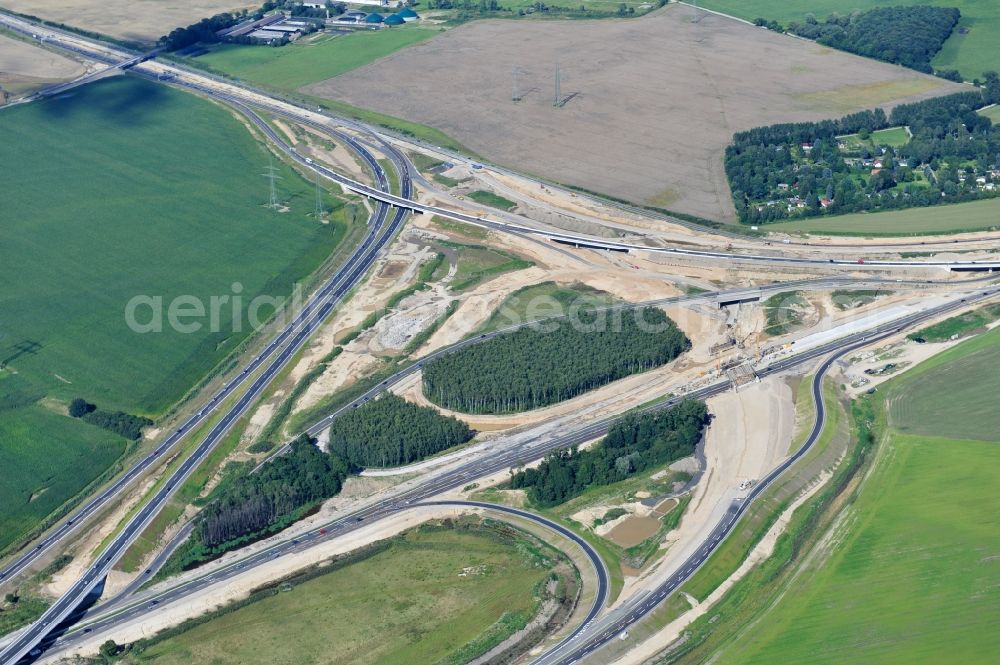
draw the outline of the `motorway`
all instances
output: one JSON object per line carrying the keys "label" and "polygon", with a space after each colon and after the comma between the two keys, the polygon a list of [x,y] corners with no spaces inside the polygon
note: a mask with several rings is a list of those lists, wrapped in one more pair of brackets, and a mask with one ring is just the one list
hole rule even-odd
{"label": "motorway", "polygon": [[323,541],[334,539],[381,518],[419,507],[458,507],[484,510],[531,521],[571,541],[580,548],[593,568],[597,583],[592,601],[581,625],[586,625],[595,619],[607,603],[610,592],[610,576],[603,560],[594,548],[584,539],[564,526],[537,514],[512,507],[475,501],[453,500],[434,500],[397,505],[390,511],[385,509],[366,515],[354,515],[335,524],[313,530],[306,534],[279,542],[259,552],[157,593],[147,595],[119,608],[104,612],[92,621],[86,620],[55,642],[53,651],[57,652],[69,647],[91,635],[140,617],[144,614],[200,591],[211,585],[231,579],[254,567],[288,554],[305,550]]}
{"label": "motorway", "polygon": [[[826,420],[826,409],[822,396],[822,384],[828,370],[841,357],[894,335],[926,319],[936,317],[997,295],[1000,291],[1000,287],[993,286],[976,294],[890,323],[876,329],[859,333],[839,342],[840,348],[827,357],[815,373],[811,387],[816,416],[810,433],[800,448],[765,477],[741,500],[734,501],[715,527],[672,575],[657,586],[609,615],[599,627],[595,625],[595,634],[581,639],[579,644],[561,645],[551,650],[535,661],[535,665],[570,665],[593,653],[623,633],[651,612],[700,568],[733,531],[738,520],[769,487],[809,451],[822,434]],[[763,377],[783,371],[782,367],[775,365],[758,372]]]}
{"label": "motorway", "polygon": [[[678,304],[715,303],[735,300],[760,299],[770,294],[792,290],[827,290],[843,286],[855,288],[926,288],[927,281],[900,281],[885,279],[859,280],[842,276],[784,282],[769,285],[671,297],[598,308],[593,312],[611,312],[644,307]],[[509,333],[538,322],[525,322],[471,337],[441,348],[406,366],[352,400],[306,427],[303,431],[314,438],[325,430],[335,419],[373,399],[420,370],[425,363],[475,344],[481,343],[496,336]],[[142,575],[115,596],[101,605],[102,612],[123,602],[142,587],[160,568],[187,537],[194,524],[192,520],[175,534],[147,566]],[[292,439],[277,449],[258,464],[254,471],[290,449]],[[956,285],[972,285],[993,277],[970,279],[960,283],[946,282],[941,284]],[[546,323],[565,318],[556,316],[544,319]]]}
{"label": "motorway", "polygon": [[[154,611],[157,604],[195,593],[293,549],[323,540],[342,536],[363,526],[408,509],[418,503],[430,501],[442,493],[459,489],[473,480],[536,460],[552,451],[582,444],[604,435],[615,417],[610,417],[584,426],[570,433],[531,445],[526,444],[487,459],[477,460],[448,471],[418,486],[384,498],[376,503],[316,526],[303,535],[280,540],[262,550],[234,560],[203,575],[168,588],[144,592],[106,613],[98,608],[94,617],[69,630],[64,638],[56,644],[56,650],[62,650],[90,633],[108,630],[145,612]],[[584,622],[560,644],[539,659],[539,663],[566,665],[593,652],[648,614],[698,568],[724,539],[753,500],[809,450],[822,428],[823,403],[817,402],[817,422],[810,436],[800,449],[759,483],[743,502],[735,504],[691,557],[667,580],[654,589],[599,620]],[[758,370],[761,377],[779,374],[830,355],[816,375],[822,376],[836,358],[890,336],[922,322],[1000,294],[1000,286],[992,286],[924,311],[911,314],[868,331],[858,332],[791,357],[785,358]],[[645,407],[640,411],[651,411],[672,407],[685,398],[706,399],[730,389],[730,381],[722,380],[678,397]],[[817,399],[818,378],[813,387],[813,398]]]}
{"label": "motorway", "polygon": [[[220,92],[216,87],[189,81],[191,73],[178,69],[185,81],[171,80],[169,84],[185,87],[232,104],[248,115],[278,146],[300,165],[378,202],[367,237],[337,274],[315,293],[301,312],[235,379],[210,398],[207,406],[189,418],[156,449],[17,561],[0,572],[0,581],[15,575],[77,529],[82,521],[94,514],[177,445],[189,433],[221,411],[222,416],[209,433],[106,548],[84,576],[33,625],[0,653],[0,663],[14,663],[34,648],[49,631],[55,628],[100,581],[172,494],[268,385],[318,326],[369,268],[377,255],[402,224],[408,211],[424,212],[504,232],[536,236],[577,247],[627,252],[644,251],[713,260],[762,262],[773,265],[790,264],[858,269],[916,268],[955,269],[1000,269],[1000,261],[910,261],[826,259],[647,246],[554,232],[495,221],[414,201],[407,166],[396,161],[402,184],[399,196],[392,194],[384,173],[369,152],[350,139],[378,176],[375,187],[356,182],[303,157],[276,136],[269,126],[246,105],[261,106],[259,102]],[[517,451],[466,468],[400,499],[403,503],[383,502],[381,510],[401,510],[415,501],[460,485],[482,468],[499,469],[538,457],[537,453],[590,440],[604,433],[608,421],[602,421],[530,451],[531,457],[522,460]],[[772,373],[844,347],[842,340],[770,366],[760,374]],[[725,381],[692,393],[697,397],[705,397],[729,388]],[[918,321],[962,304],[952,303],[909,318]],[[726,534],[750,500],[734,510]],[[47,43],[81,52],[77,46],[60,45],[55,37]],[[0,21],[13,29],[24,31],[4,16]],[[389,204],[398,208],[387,227]],[[871,339],[872,333],[859,333],[850,339]],[[268,107],[269,111],[287,114],[287,108]],[[306,120],[314,114],[304,111],[296,120]],[[220,408],[230,397],[236,398],[231,407]],[[88,58],[105,59],[93,52],[83,52]],[[656,407],[660,408],[676,403],[674,399]],[[362,514],[354,518],[358,523],[367,518]],[[762,490],[768,483],[762,482],[754,492]],[[885,337],[895,331],[887,327]],[[376,518],[382,513],[374,512],[369,517]],[[138,72],[155,78],[156,74]],[[571,654],[585,655],[578,650]]]}
{"label": "motorway", "polygon": [[[573,246],[629,253],[646,252],[699,260],[758,263],[775,266],[819,267],[858,270],[911,269],[955,269],[1000,270],[1000,259],[973,261],[900,260],[787,256],[777,252],[771,254],[705,250],[605,240],[584,235],[563,233],[492,220],[480,215],[473,215],[446,208],[420,203],[407,194],[394,195],[379,188],[355,181],[307,159],[282,142],[282,150],[301,165],[365,197],[417,213],[426,213],[498,231],[538,237]],[[233,104],[262,108],[309,123],[316,119],[335,120],[345,126],[362,127],[357,123],[336,119],[281,100],[263,101],[264,94],[239,85],[171,64],[158,63],[158,67],[170,75],[166,79],[156,71],[143,69],[144,62],[131,65],[131,70],[150,79],[191,90]],[[35,38],[43,37],[47,45],[68,50],[80,55],[113,65],[136,58],[135,54],[121,48],[0,14],[0,25]],[[370,134],[376,135],[373,130],[362,128]]]}
{"label": "motorway", "polygon": [[[361,279],[406,219],[407,210],[397,208],[386,226],[390,206],[379,203],[369,225],[368,233],[343,266],[313,294],[300,312],[236,377],[210,398],[207,405],[189,418],[156,449],[132,467],[115,482],[64,523],[0,573],[0,581],[24,569],[75,530],[81,522],[103,508],[136,478],[159,461],[163,453],[172,449],[191,431],[208,420],[218,411],[225,411],[205,438],[128,522],[81,578],[26,631],[0,652],[0,663],[14,663],[36,647],[49,631],[59,625],[101,581],[105,575],[152,520],[175,491],[262,393],[342,299]],[[358,143],[345,135],[343,139],[348,140],[373,170],[378,186],[387,191],[391,188],[388,177],[373,156]],[[409,197],[412,185],[405,169],[400,169],[401,192]],[[235,403],[224,410],[219,408],[227,399],[237,395]],[[250,386],[240,395],[238,390],[247,382]]]}
{"label": "motorway", "polygon": [[[884,288],[888,289],[919,288],[936,285],[971,285],[996,278],[990,275],[960,282],[904,281],[889,279],[863,279],[844,277],[832,277],[796,280],[765,285],[669,297],[634,303],[595,308],[587,311],[596,313],[621,311],[653,306],[665,306],[683,304],[718,303],[737,300],[743,302],[762,299],[769,295],[794,290],[810,291],[831,289],[843,286],[854,288]],[[427,362],[489,339],[540,323],[540,321],[530,321],[500,328],[490,332],[473,336],[440,348],[422,357],[416,362],[406,366],[349,402],[308,426],[304,431],[311,436],[317,436],[342,414],[367,402],[420,370]],[[287,451],[291,444],[290,440],[260,464]],[[568,315],[546,317],[543,322],[549,323],[563,319]]]}

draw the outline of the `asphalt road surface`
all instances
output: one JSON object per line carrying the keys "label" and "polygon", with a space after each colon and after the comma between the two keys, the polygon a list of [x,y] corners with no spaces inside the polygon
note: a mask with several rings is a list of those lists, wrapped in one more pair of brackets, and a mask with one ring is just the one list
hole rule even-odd
{"label": "asphalt road surface", "polygon": [[[265,563],[283,555],[304,550],[323,540],[339,537],[349,529],[332,528],[316,530],[297,538],[284,541],[256,554],[197,578],[178,585],[153,596],[146,597],[82,625],[54,644],[57,651],[67,648],[92,634],[134,619],[178,599],[199,591],[210,585],[232,578],[255,566]],[[481,509],[518,517],[536,523],[568,539],[580,547],[594,569],[597,582],[594,597],[585,617],[580,624],[566,639],[570,639],[597,617],[608,601],[610,589],[610,577],[603,560],[594,548],[584,539],[562,525],[539,515],[512,507],[475,501],[443,500],[408,504],[397,508],[394,513],[422,506],[455,506]],[[348,525],[354,528],[371,521],[352,518]]]}
{"label": "asphalt road surface", "polygon": [[[801,447],[752,488],[745,498],[733,502],[719,522],[698,547],[677,569],[675,573],[649,592],[636,598],[636,602],[619,609],[597,628],[594,634],[580,638],[577,644],[561,645],[551,650],[535,661],[536,665],[570,665],[593,653],[623,633],[651,612],[699,569],[731,532],[739,519],[759,496],[809,451],[822,434],[826,420],[826,408],[822,398],[822,384],[826,374],[835,361],[847,354],[870,345],[922,320],[964,307],[967,303],[986,299],[1000,292],[1000,287],[992,287],[969,298],[945,304],[921,314],[888,324],[884,328],[857,334],[841,342],[842,346],[826,358],[815,373],[811,387],[812,398],[816,407],[816,417],[809,435]],[[782,370],[769,368],[760,375],[768,375]]]}
{"label": "asphalt road surface", "polygon": [[[770,254],[687,249],[680,247],[652,247],[642,244],[612,241],[573,234],[548,231],[490,220],[482,216],[472,215],[437,206],[422,204],[405,194],[395,195],[350,179],[298,155],[292,151],[290,155],[302,165],[363,196],[417,213],[427,213],[500,231],[540,237],[571,246],[626,252],[642,251],[690,258],[760,263],[768,265],[789,265],[864,270],[904,268],[1000,270],[1000,260],[972,261],[931,261],[843,259],[828,259],[781,255],[780,247],[775,247]],[[222,82],[236,90],[253,90],[245,86],[170,64],[170,71],[188,79],[160,79],[157,75],[139,70],[141,64],[133,65],[132,70],[151,79],[197,91],[206,95],[235,104],[250,104],[288,115],[289,109],[221,92],[218,88],[198,81]],[[80,42],[88,43],[87,39],[78,35],[69,35],[60,39],[61,32],[53,28],[36,26],[26,21],[0,14],[0,23],[10,29],[32,37],[43,33],[49,35],[45,42],[50,46],[61,48],[110,64],[116,64],[138,55],[123,49],[116,49],[118,56],[113,58],[100,50],[88,50],[79,46]],[[310,121],[314,113],[302,108],[296,119]],[[337,119],[346,126],[361,127],[358,123]],[[107,50],[114,47],[102,42],[99,49]],[[259,95],[268,93],[254,92]]]}
{"label": "asphalt road surface", "polygon": [[[578,445],[602,436],[616,418],[608,418],[585,426],[574,432],[532,445],[525,444],[493,457],[477,461],[453,470],[416,487],[316,527],[303,535],[279,541],[263,550],[233,561],[200,577],[124,604],[109,616],[100,616],[69,630],[57,648],[69,645],[90,632],[109,628],[142,612],[156,611],[155,605],[196,591],[292,549],[305,547],[319,540],[339,537],[364,525],[402,511],[447,491],[458,489],[475,479],[539,459],[551,451]],[[541,657],[540,663],[571,663],[595,651],[649,613],[697,569],[732,529],[734,524],[756,497],[808,451],[822,427],[825,412],[818,401],[817,421],[809,439],[796,454],[773,471],[754,488],[744,501],[734,505],[696,552],[671,578],[638,599],[640,604],[621,608],[607,617],[587,622],[575,632],[575,636]],[[781,373],[832,354],[823,364],[821,375],[835,359],[858,348],[869,345],[923,321],[969,305],[1000,293],[1000,286],[990,286],[964,298],[904,317],[871,330],[857,333],[774,363],[758,372],[761,377]],[[643,412],[672,407],[685,398],[705,399],[729,389],[729,381],[721,381],[682,396],[646,407]],[[818,377],[812,395],[817,398]]]}
{"label": "asphalt road surface", "polygon": [[[49,632],[58,627],[93,590],[167,502],[176,489],[194,470],[278,374],[348,292],[358,283],[405,220],[408,211],[397,208],[388,224],[389,205],[379,204],[369,226],[369,232],[342,268],[313,295],[302,310],[236,378],[211,397],[207,406],[187,420],[152,453],[135,465],[112,485],[0,574],[0,580],[17,573],[74,530],[82,520],[96,512],[114,498],[133,480],[158,461],[162,453],[173,448],[187,433],[209,419],[218,411],[224,414],[197,447],[158,489],[109,544],[82,577],[33,624],[13,642],[0,652],[0,663],[15,663],[38,646]],[[372,167],[380,187],[390,189],[388,177],[372,155],[355,142],[353,146]],[[411,196],[411,182],[405,170],[400,170],[401,192]],[[233,405],[224,409],[218,408],[242,386],[249,383],[249,387],[237,397]]]}
{"label": "asphalt road surface", "polygon": [[[77,604],[92,590],[156,514],[168,498],[267,386],[272,379],[346,293],[370,267],[378,252],[400,227],[407,211],[425,212],[498,230],[540,236],[572,246],[613,251],[646,251],[709,259],[755,261],[776,264],[816,265],[882,269],[889,268],[1000,269],[1000,261],[909,261],[821,259],[758,254],[744,254],[620,243],[569,234],[556,233],[497,222],[413,201],[405,169],[400,170],[403,186],[399,196],[390,193],[384,173],[375,165],[380,176],[379,187],[372,187],[351,180],[301,157],[280,140],[271,129],[268,134],[299,163],[351,190],[387,205],[379,205],[368,236],[341,271],[311,298],[306,308],[243,370],[242,374],[210,399],[208,406],[190,418],[158,448],[10,567],[0,572],[0,581],[16,573],[76,528],[79,522],[92,514],[158,459],[162,453],[174,447],[185,434],[204,422],[217,411],[220,404],[249,382],[249,386],[224,413],[207,437],[131,520],[83,577],[34,624],[0,654],[0,662],[16,662],[73,611]],[[198,84],[172,82],[236,105],[245,104],[237,98]],[[95,55],[53,39],[48,43],[76,51],[94,59]],[[388,226],[383,229],[389,205],[397,206],[397,210]],[[766,486],[762,481],[757,490]]]}

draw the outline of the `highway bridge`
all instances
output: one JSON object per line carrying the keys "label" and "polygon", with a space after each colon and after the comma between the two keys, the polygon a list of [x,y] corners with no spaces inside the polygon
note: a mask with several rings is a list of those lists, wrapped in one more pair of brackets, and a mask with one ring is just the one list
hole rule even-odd
{"label": "highway bridge", "polygon": [[[778,253],[744,253],[652,246],[542,230],[421,203],[414,199],[406,161],[388,151],[401,177],[400,194],[392,194],[385,174],[368,151],[346,133],[343,139],[362,156],[377,174],[375,187],[354,181],[301,156],[271,131],[267,135],[298,164],[377,202],[367,237],[337,274],[311,297],[305,309],[230,383],[212,397],[203,409],[188,419],[154,451],[18,561],[0,572],[0,581],[20,571],[74,531],[83,520],[97,512],[139,476],[159,462],[164,454],[174,451],[187,434],[216,416],[222,416],[176,472],[161,481],[153,496],[124,527],[70,591],[57,601],[41,618],[0,653],[0,663],[14,663],[32,650],[73,611],[82,599],[96,586],[178,487],[252,403],[348,291],[359,281],[380,251],[402,225],[407,212],[427,213],[500,231],[541,238],[586,249],[628,253],[651,252],[718,261],[758,262],[763,264],[845,268],[852,270],[930,269],[984,271],[1000,269],[1000,261],[926,261],[829,259],[789,256]],[[403,509],[415,500],[425,500],[483,474],[541,456],[546,451],[597,438],[609,424],[604,420],[542,446],[491,459],[421,487],[401,503],[388,499],[371,517],[378,517]],[[906,326],[965,305],[956,301],[898,322],[814,349],[766,368],[761,374],[783,371],[831,352],[851,349],[889,335]],[[270,128],[250,107],[288,114],[287,106],[263,104],[197,81],[184,69],[168,82],[229,103]],[[605,631],[596,636],[583,635],[551,656],[561,663],[571,662],[601,646],[617,626],[601,627]],[[116,69],[133,67],[151,56],[147,54],[111,62]],[[621,620],[626,627],[649,612],[644,605],[635,607]],[[705,397],[729,388],[725,381],[694,392],[692,396]],[[52,44],[97,59],[108,59],[82,48],[52,40]],[[968,300],[973,302],[997,293],[991,286]],[[746,507],[734,512],[722,538]],[[313,114],[302,108],[297,119],[308,120]],[[703,559],[677,574],[690,575]],[[703,544],[709,554],[719,542]],[[665,597],[674,587],[656,589]],[[662,408],[677,402],[671,399],[654,408]],[[0,22],[20,30],[4,16]],[[654,602],[655,594],[648,594],[643,602]],[[768,483],[761,483],[755,491],[762,491]],[[389,221],[390,206],[397,209]],[[155,78],[156,74],[138,72]]]}
{"label": "highway bridge", "polygon": [[41,97],[51,97],[59,95],[77,87],[88,84],[106,76],[132,67],[154,57],[160,53],[163,49],[156,49],[147,53],[132,57],[120,62],[112,64],[104,69],[90,73],[68,82],[51,86],[40,90],[36,94]]}
{"label": "highway bridge", "polygon": [[[1000,259],[989,259],[980,261],[879,259],[790,256],[781,251],[749,252],[702,250],[673,246],[655,246],[634,242],[613,241],[576,234],[562,233],[494,220],[482,215],[474,215],[444,207],[425,204],[413,199],[411,194],[396,195],[351,179],[300,155],[268,126],[267,136],[304,169],[310,170],[362,196],[418,214],[430,214],[498,231],[545,238],[553,242],[590,249],[627,253],[645,252],[713,262],[737,262],[769,265],[869,271],[928,269],[955,271],[987,271],[1000,270]],[[286,115],[293,113],[296,120],[312,122],[317,113],[283,100],[263,101],[258,91],[246,91],[244,86],[176,66],[160,64],[175,76],[165,79],[152,72],[135,71],[153,80],[198,92],[240,108],[245,114],[252,107]],[[39,38],[40,33],[50,45],[106,62],[112,59],[108,54],[111,47],[104,43],[90,50],[80,45],[88,41],[77,35],[72,35],[0,14],[0,23],[11,29]],[[130,59],[148,58],[149,54],[137,56],[117,47],[113,50]],[[374,135],[375,133],[359,124],[338,119],[346,126],[357,127]]]}
{"label": "highway bridge", "polygon": [[[386,497],[374,504],[315,527],[303,535],[280,540],[262,551],[238,558],[191,581],[183,583],[187,594],[203,589],[269,559],[280,549],[342,536],[372,522],[400,512],[443,493],[459,489],[473,480],[536,460],[552,451],[578,445],[603,436],[617,417],[612,416],[583,426],[567,434],[509,450],[497,455],[463,464],[416,486]],[[739,517],[760,494],[809,450],[822,428],[819,418],[825,413],[820,405],[811,435],[796,454],[769,474],[738,507],[733,506],[705,541],[698,545],[696,553],[665,581],[649,592],[611,613],[580,626],[568,639],[540,658],[539,663],[567,665],[593,652],[646,616],[684,581],[689,578],[733,529]],[[826,357],[818,375],[822,376],[837,358],[928,320],[1000,295],[1000,286],[991,285],[961,297],[957,295],[949,302],[819,346],[758,369],[758,374],[763,377],[780,374]],[[149,603],[161,595],[146,595],[112,609],[108,615],[97,613],[95,618],[70,629],[58,647],[71,644],[87,634],[114,626],[135,615],[135,611],[156,611]],[[645,407],[640,411],[651,411],[672,407],[685,398],[706,399],[730,389],[729,380],[721,380],[686,394]],[[172,586],[156,594],[173,593]]]}
{"label": "highway bridge", "polygon": [[[21,571],[75,531],[84,520],[97,512],[122,493],[132,482],[158,463],[162,456],[174,450],[187,434],[204,424],[213,423],[208,435],[169,477],[161,480],[153,495],[125,525],[78,581],[40,617],[38,621],[0,652],[0,664],[14,663],[37,647],[47,634],[73,613],[77,606],[100,584],[107,573],[148,525],[177,489],[264,391],[347,293],[361,280],[381,251],[401,228],[407,216],[407,210],[397,208],[389,220],[390,206],[381,202],[376,207],[366,236],[341,268],[311,296],[304,307],[293,319],[242,371],[238,376],[210,398],[206,406],[190,417],[155,450],[132,467],[109,487],[13,563],[0,571],[0,582]],[[359,153],[375,175],[378,187],[387,191],[391,188],[388,177],[376,159],[361,144],[351,137],[344,135],[340,138]],[[412,185],[405,168],[399,167],[401,193],[410,196]],[[230,405],[224,405],[230,399],[236,400]]]}

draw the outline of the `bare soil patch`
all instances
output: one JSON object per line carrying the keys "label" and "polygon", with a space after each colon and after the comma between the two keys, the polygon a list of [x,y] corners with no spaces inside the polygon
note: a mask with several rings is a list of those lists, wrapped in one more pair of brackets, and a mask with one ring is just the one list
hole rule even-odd
{"label": "bare soil patch", "polygon": [[[723,150],[735,131],[782,121],[816,120],[875,105],[888,105],[958,90],[960,86],[902,68],[850,55],[712,14],[692,23],[690,6],[671,5],[653,15],[628,21],[477,21],[333,79],[308,86],[305,91],[437,127],[490,160],[570,184],[636,201],[667,205],[673,209],[712,218],[732,219],[734,214],[722,163]],[[555,69],[560,64],[562,108],[553,106]],[[518,66],[519,102],[512,102],[512,67]]]}
{"label": "bare soil patch", "polygon": [[166,2],[162,0],[106,0],[100,3],[93,0],[47,0],[40,2],[29,0],[5,0],[3,6],[14,11],[128,40],[152,43],[175,28],[188,25],[221,12],[260,6],[246,0],[184,0],[180,2]]}
{"label": "bare soil patch", "polygon": [[661,524],[660,520],[652,516],[643,516],[633,515],[614,527],[608,535],[612,541],[622,547],[631,547],[639,544],[656,534]]}
{"label": "bare soil patch", "polygon": [[0,35],[0,87],[14,95],[28,93],[49,85],[73,79],[85,73],[86,67],[80,62],[16,39]]}

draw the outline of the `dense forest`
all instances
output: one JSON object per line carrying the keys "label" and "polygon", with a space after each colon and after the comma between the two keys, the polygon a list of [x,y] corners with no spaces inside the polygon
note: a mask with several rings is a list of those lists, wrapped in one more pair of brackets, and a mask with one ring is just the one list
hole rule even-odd
{"label": "dense forest", "polygon": [[[217,32],[231,27],[248,18],[244,13],[235,13],[223,12],[184,27],[178,27],[159,39],[158,43],[169,51],[176,51],[193,45],[197,43],[215,43],[220,41]],[[263,17],[262,12],[257,18]]]}
{"label": "dense forest", "polygon": [[638,310],[615,312],[584,312],[574,321],[566,319],[532,326],[498,336],[431,361],[423,368],[423,390],[428,399],[447,408],[469,413],[511,413],[542,407],[568,399],[626,376],[658,367],[672,360],[690,347],[690,341],[660,309],[647,307]]}
{"label": "dense forest", "polygon": [[[726,152],[725,167],[741,222],[756,224],[790,218],[863,211],[886,210],[988,198],[1000,194],[1000,128],[975,110],[1000,101],[1000,77],[994,72],[988,72],[982,89],[897,106],[888,117],[881,109],[852,114],[839,120],[772,125],[737,133]],[[902,140],[889,140],[878,132],[897,127]]]}
{"label": "dense forest", "polygon": [[317,503],[338,493],[348,472],[347,464],[335,455],[329,455],[318,449],[305,434],[292,443],[289,452],[262,466],[258,472],[239,475],[223,486],[215,497],[199,514],[194,532],[178,554],[180,568],[188,568],[252,541],[278,531],[296,520]]}
{"label": "dense forest", "polygon": [[560,451],[550,454],[536,469],[524,469],[512,475],[511,488],[526,488],[533,504],[540,507],[550,507],[564,502],[594,485],[605,485],[624,480],[630,476],[693,454],[704,429],[710,419],[705,403],[697,400],[685,400],[675,407],[662,411],[627,415],[615,422],[604,439],[593,447],[582,451],[574,449]]}
{"label": "dense forest", "polygon": [[466,424],[455,418],[443,416],[433,409],[412,404],[394,394],[389,393],[376,400],[371,401],[335,420],[331,426],[329,449],[355,467],[387,467],[410,463],[470,440],[474,433]]}
{"label": "dense forest", "polygon": [[830,16],[822,23],[810,14],[802,23],[794,22],[788,25],[788,31],[834,48],[912,68],[927,73],[932,73],[931,61],[951,34],[960,18],[959,9],[928,6],[896,6],[875,8],[865,12]]}

